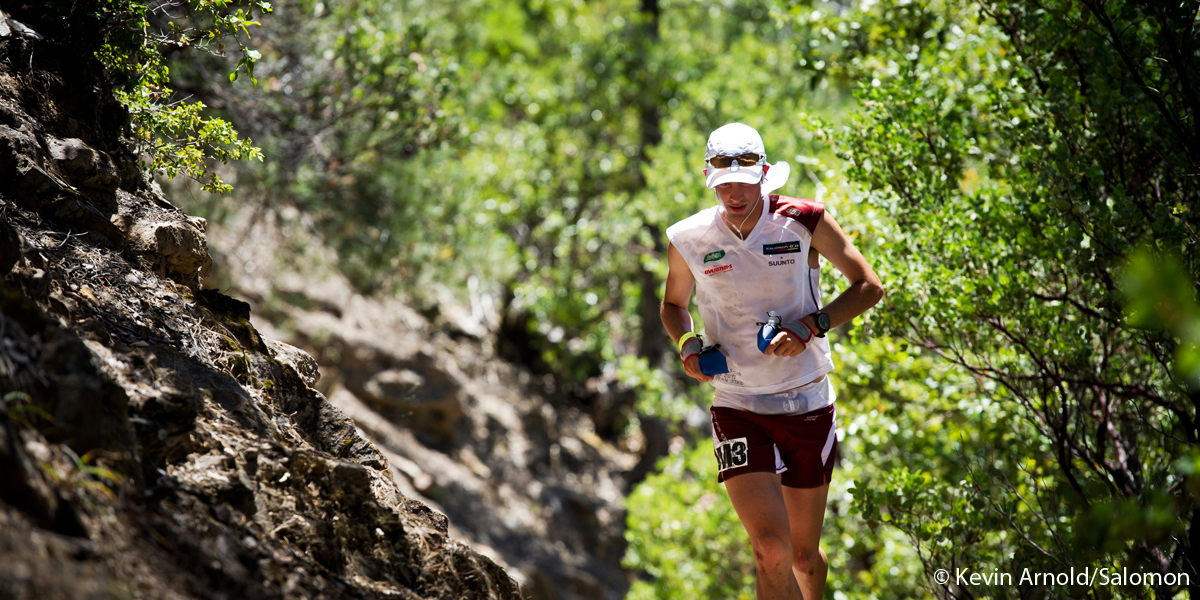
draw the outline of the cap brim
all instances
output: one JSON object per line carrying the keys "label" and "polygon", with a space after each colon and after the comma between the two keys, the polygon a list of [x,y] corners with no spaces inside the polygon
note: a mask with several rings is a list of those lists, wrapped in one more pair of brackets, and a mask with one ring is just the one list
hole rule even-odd
{"label": "cap brim", "polygon": [[723,169],[710,169],[706,179],[706,186],[711,189],[721,184],[730,183],[759,183],[762,179],[762,165],[755,165],[757,166],[742,167],[735,171],[729,168]]}

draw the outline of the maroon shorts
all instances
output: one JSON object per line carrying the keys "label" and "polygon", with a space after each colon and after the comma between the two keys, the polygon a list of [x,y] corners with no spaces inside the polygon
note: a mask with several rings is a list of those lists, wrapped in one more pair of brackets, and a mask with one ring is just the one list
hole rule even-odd
{"label": "maroon shorts", "polygon": [[731,477],[750,472],[764,472],[780,473],[782,485],[795,488],[815,488],[830,483],[837,450],[835,406],[831,406],[795,416],[764,415],[728,408],[715,407],[711,409],[715,452],[719,468],[718,481],[722,482]]}

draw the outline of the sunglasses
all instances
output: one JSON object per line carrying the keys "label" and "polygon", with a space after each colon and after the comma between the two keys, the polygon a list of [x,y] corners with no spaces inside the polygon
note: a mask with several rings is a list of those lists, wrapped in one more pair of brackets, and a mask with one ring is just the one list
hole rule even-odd
{"label": "sunglasses", "polygon": [[742,166],[748,167],[758,165],[763,163],[765,159],[763,155],[752,153],[747,153],[736,156],[715,156],[707,160],[708,164],[714,168],[719,169],[726,169],[731,167],[735,162]]}

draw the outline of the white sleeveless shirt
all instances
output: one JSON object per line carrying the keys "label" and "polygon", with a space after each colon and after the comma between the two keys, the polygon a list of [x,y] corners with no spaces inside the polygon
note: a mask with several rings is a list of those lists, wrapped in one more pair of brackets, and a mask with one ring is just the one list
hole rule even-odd
{"label": "white sleeveless shirt", "polygon": [[828,339],[815,337],[800,355],[793,357],[766,356],[758,349],[756,336],[769,311],[773,311],[785,321],[798,319],[819,309],[818,270],[809,268],[807,259],[813,233],[823,214],[823,203],[774,195],[768,196],[764,213],[742,241],[721,221],[720,206],[711,207],[671,226],[666,232],[669,240],[685,259],[696,281],[696,295],[707,344],[721,344],[720,350],[726,355],[730,373],[715,376],[712,383],[718,390],[739,394],[771,394],[795,388],[819,378],[833,369]]}

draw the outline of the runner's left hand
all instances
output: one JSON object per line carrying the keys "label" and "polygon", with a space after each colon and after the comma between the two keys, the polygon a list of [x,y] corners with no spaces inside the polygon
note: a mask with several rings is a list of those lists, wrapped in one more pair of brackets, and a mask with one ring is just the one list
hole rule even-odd
{"label": "runner's left hand", "polygon": [[775,336],[766,349],[765,354],[783,357],[789,357],[796,356],[803,352],[806,348],[806,344],[796,337],[785,331],[780,331]]}
{"label": "runner's left hand", "polygon": [[[796,356],[805,351],[807,344],[802,340],[796,336],[789,333],[786,329],[782,329],[775,336],[764,352],[767,355],[771,355],[783,357],[789,357]],[[816,330],[813,318],[809,315],[799,320],[807,325],[810,331]],[[812,338],[808,339],[811,343]]]}

